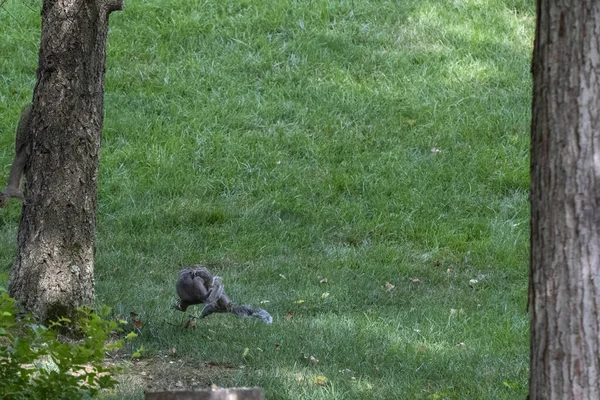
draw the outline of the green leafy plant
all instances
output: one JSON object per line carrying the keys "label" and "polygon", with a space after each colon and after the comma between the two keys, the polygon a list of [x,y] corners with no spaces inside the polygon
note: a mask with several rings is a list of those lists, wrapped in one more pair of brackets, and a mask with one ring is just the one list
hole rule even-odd
{"label": "green leafy plant", "polygon": [[[69,399],[94,397],[100,390],[114,387],[118,382],[112,377],[119,367],[102,365],[106,352],[122,347],[122,340],[111,341],[111,334],[120,330],[117,322],[105,318],[111,310],[103,306],[96,314],[85,308],[80,308],[74,321],[64,318],[52,323],[47,327],[37,324],[31,315],[20,317],[14,300],[0,286],[0,383],[0,399]],[[77,332],[80,340],[59,340],[57,332],[66,329]]]}

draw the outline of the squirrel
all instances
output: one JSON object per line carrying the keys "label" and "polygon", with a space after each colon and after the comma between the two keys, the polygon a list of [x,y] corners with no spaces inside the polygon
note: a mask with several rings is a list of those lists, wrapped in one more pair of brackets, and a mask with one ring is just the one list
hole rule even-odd
{"label": "squirrel", "polygon": [[196,264],[184,269],[179,272],[176,285],[176,289],[180,302],[174,306],[174,309],[185,312],[189,306],[203,303],[205,306],[199,318],[203,318],[213,313],[222,313],[227,312],[232,313],[240,317],[256,317],[268,324],[272,324],[272,317],[266,310],[245,305],[235,306],[225,292],[221,278],[213,275],[202,265]]}
{"label": "squirrel", "polygon": [[0,191],[0,207],[4,207],[10,198],[18,198],[25,203],[25,196],[20,188],[25,168],[26,168],[31,151],[31,121],[32,115],[31,104],[22,109],[21,117],[17,127],[15,142],[15,156],[10,170],[7,187],[2,191]]}

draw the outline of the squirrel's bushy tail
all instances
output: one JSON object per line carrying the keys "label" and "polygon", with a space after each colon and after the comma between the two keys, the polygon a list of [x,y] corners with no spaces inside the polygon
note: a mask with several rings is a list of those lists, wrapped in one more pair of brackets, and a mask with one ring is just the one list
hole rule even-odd
{"label": "squirrel's bushy tail", "polygon": [[240,317],[255,317],[260,319],[264,321],[265,323],[270,324],[272,323],[272,317],[266,310],[259,308],[254,308],[247,305],[243,305],[241,306],[233,306],[231,312]]}

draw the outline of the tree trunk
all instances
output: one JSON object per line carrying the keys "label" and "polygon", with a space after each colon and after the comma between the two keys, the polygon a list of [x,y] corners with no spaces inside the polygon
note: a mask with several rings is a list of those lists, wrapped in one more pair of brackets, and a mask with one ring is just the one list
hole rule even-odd
{"label": "tree trunk", "polygon": [[26,202],[23,207],[18,236],[18,254],[11,273],[9,293],[16,298],[24,310],[31,312],[41,321],[69,314],[78,306],[91,305],[93,300],[93,267],[97,201],[97,175],[103,116],[105,53],[109,13],[123,8],[123,0],[43,0],[42,29],[36,87],[33,96],[31,131],[31,151],[26,170]]}
{"label": "tree trunk", "polygon": [[529,307],[531,317],[530,356],[531,373],[529,399],[600,399],[600,200],[600,158],[600,3],[596,0],[573,0],[567,1],[537,0],[537,21],[533,61],[533,90],[531,164],[531,245]]}
{"label": "tree trunk", "polygon": [[194,391],[180,391],[158,392],[145,392],[145,400],[264,400],[264,393],[262,389],[257,387],[253,388],[222,388],[214,390],[210,389]]}

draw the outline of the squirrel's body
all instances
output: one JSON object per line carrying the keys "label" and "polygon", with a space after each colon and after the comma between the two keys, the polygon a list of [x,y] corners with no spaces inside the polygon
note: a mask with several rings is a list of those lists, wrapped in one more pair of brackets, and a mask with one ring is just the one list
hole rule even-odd
{"label": "squirrel's body", "polygon": [[212,313],[219,312],[229,312],[241,317],[256,317],[264,321],[269,324],[272,323],[272,316],[266,311],[259,308],[253,308],[247,305],[233,306],[232,302],[225,292],[220,277],[214,276],[204,267],[200,265],[194,265],[189,268],[184,269],[179,272],[176,288],[180,301],[174,308],[181,311],[185,311],[189,305],[206,304],[200,316],[202,318]]}
{"label": "squirrel's body", "polygon": [[0,192],[0,207],[4,207],[10,198],[17,198],[25,202],[25,197],[20,187],[22,178],[31,152],[31,104],[23,109],[17,129],[15,141],[15,156],[10,171],[6,188]]}

